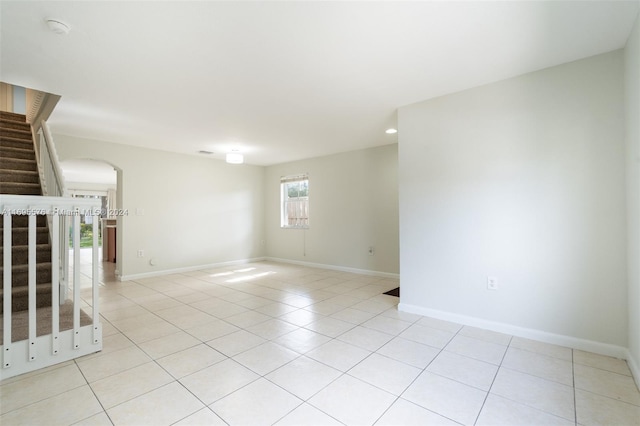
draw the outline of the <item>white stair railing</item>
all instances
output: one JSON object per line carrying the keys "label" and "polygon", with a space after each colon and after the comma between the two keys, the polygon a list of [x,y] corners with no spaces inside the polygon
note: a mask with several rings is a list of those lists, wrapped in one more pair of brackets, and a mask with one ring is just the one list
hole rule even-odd
{"label": "white stair railing", "polygon": [[[102,334],[98,308],[98,263],[99,259],[98,226],[101,205],[99,200],[61,197],[9,195],[2,194],[0,198],[0,210],[3,216],[3,312],[1,321],[3,341],[0,350],[2,354],[2,363],[0,367],[0,380],[96,352],[102,350]],[[13,341],[12,313],[12,223],[15,216],[28,216],[28,339]],[[38,215],[48,215],[51,219],[51,233],[52,293],[50,334],[41,335],[37,332],[39,326],[36,305],[36,239]],[[80,309],[83,302],[81,296],[80,215],[91,216],[93,225],[91,288],[84,301],[91,306],[90,313]],[[61,307],[70,305],[72,314],[72,328],[68,330],[59,330]],[[71,288],[70,297],[60,293],[60,287],[56,284],[60,279],[60,271],[72,278],[66,285]],[[73,266],[71,275],[69,262],[64,262],[71,250],[73,254]],[[61,242],[67,239],[70,231],[72,235],[73,249]]]}
{"label": "white stair railing", "polygon": [[68,196],[65,185],[64,179],[48,124],[42,120],[38,134],[39,137],[35,138],[35,148],[36,158],[42,186],[43,195],[56,197],[63,196]]}
{"label": "white stair railing", "polygon": [[[43,196],[64,197],[68,196],[64,178],[50,130],[47,122],[43,120],[39,123],[37,136],[34,140],[34,146],[36,158]],[[67,285],[69,278],[66,273],[67,269],[64,266],[69,264],[68,252],[63,249],[69,246],[69,242],[68,233],[64,233],[64,237],[60,241],[60,250],[65,256],[60,266],[59,275],[59,285],[62,301],[66,298]],[[50,231],[52,224],[52,219],[49,215],[48,220]],[[32,124],[34,130],[37,127]]]}

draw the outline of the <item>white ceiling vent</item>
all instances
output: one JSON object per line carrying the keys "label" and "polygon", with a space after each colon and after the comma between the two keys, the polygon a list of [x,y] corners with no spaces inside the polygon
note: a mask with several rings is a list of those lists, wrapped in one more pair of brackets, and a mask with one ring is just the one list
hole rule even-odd
{"label": "white ceiling vent", "polygon": [[50,30],[56,34],[61,35],[65,35],[69,33],[70,29],[69,25],[57,19],[49,18],[47,18],[46,21],[47,25]]}

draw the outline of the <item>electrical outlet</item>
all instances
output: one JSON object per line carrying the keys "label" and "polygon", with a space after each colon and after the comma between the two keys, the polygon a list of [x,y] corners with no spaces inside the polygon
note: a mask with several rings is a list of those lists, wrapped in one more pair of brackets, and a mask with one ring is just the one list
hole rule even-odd
{"label": "electrical outlet", "polygon": [[137,252],[137,257],[139,258],[143,258],[144,256],[144,250],[140,249]]}
{"label": "electrical outlet", "polygon": [[496,277],[489,276],[488,278],[487,276],[487,289],[490,290],[498,290],[499,286],[498,285],[498,281]]}
{"label": "electrical outlet", "polygon": [[369,246],[368,250],[368,254],[369,256],[373,256],[375,252],[374,253],[374,248],[373,246]]}

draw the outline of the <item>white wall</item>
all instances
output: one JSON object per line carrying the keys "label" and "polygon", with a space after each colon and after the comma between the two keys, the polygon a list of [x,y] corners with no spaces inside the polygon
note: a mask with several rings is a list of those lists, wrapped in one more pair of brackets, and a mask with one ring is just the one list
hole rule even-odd
{"label": "white wall", "polygon": [[117,186],[113,184],[101,183],[81,182],[65,181],[65,185],[68,191],[82,191],[106,193],[109,189],[116,190]]}
{"label": "white wall", "polygon": [[19,86],[13,86],[13,112],[20,114],[26,114],[26,88]]}
{"label": "white wall", "polygon": [[[397,144],[389,145],[267,167],[265,175],[265,208],[267,253],[268,257],[374,272],[397,274],[399,270],[398,239]],[[310,226],[308,230],[280,228],[280,176],[309,173],[310,215]],[[368,256],[368,246],[374,246],[374,256]]]}
{"label": "white wall", "polygon": [[[623,54],[620,50],[401,108],[399,112],[400,243],[402,288],[401,309],[452,319],[601,352],[624,353],[628,338],[623,85]],[[499,291],[486,290],[487,276],[498,277]]]}
{"label": "white wall", "polygon": [[628,291],[629,311],[629,347],[630,355],[629,364],[633,370],[636,381],[640,385],[640,124],[639,120],[640,116],[640,16],[636,21],[635,26],[625,48],[625,90],[627,166],[627,214],[629,231],[628,246],[628,271],[629,287]]}
{"label": "white wall", "polygon": [[[53,135],[60,161],[76,158],[86,158],[105,161],[120,169],[118,191],[123,200],[120,206],[130,212],[120,220],[119,238],[125,239],[118,268],[123,279],[155,274],[168,270],[192,268],[225,262],[249,259],[265,256],[261,242],[264,238],[263,215],[263,182],[264,168],[249,165],[235,166],[216,160],[60,135]],[[137,258],[137,249],[145,250],[145,258]],[[157,266],[151,266],[149,261],[153,258],[157,260]]]}

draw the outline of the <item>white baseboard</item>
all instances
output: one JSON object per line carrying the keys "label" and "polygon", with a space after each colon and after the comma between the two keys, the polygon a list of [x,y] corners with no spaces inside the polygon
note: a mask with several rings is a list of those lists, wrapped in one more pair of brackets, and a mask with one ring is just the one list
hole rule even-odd
{"label": "white baseboard", "polygon": [[634,378],[637,387],[640,391],[640,366],[637,361],[633,358],[632,354],[627,349],[627,357],[625,358]]}
{"label": "white baseboard", "polygon": [[117,277],[119,281],[127,281],[146,278],[149,278],[177,273],[181,273],[213,268],[257,262],[267,260],[263,257],[259,257],[257,258],[253,258],[229,261],[200,265],[185,267],[171,269],[167,269],[137,274],[132,274],[120,276]]}
{"label": "white baseboard", "polygon": [[292,264],[323,269],[334,270],[344,272],[348,272],[372,276],[376,276],[388,278],[399,279],[399,273],[392,273],[377,271],[360,269],[356,268],[334,265],[323,264],[279,258],[271,257],[266,257],[265,260],[283,263],[287,263]]}
{"label": "white baseboard", "polygon": [[[401,303],[397,306],[400,311],[417,314],[434,318],[489,330],[520,337],[572,348],[626,360],[629,362],[630,354],[627,348],[620,346],[563,335],[546,332],[539,330],[526,328],[504,323],[486,320],[478,318],[430,309],[405,303]],[[634,372],[634,377],[639,377]]]}
{"label": "white baseboard", "polygon": [[399,279],[399,274],[353,268],[341,266],[299,261],[287,259],[270,257],[258,257],[253,258],[230,261],[170,269],[161,270],[143,273],[118,276],[118,281],[126,281],[138,279],[149,278],[176,273],[190,272],[203,269],[207,269],[254,262],[265,261],[270,261],[293,264],[323,269],[334,270],[345,272],[350,272],[359,274],[389,278]]}

